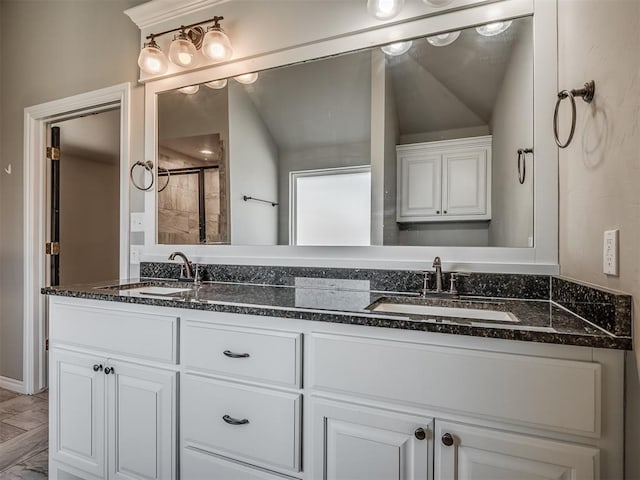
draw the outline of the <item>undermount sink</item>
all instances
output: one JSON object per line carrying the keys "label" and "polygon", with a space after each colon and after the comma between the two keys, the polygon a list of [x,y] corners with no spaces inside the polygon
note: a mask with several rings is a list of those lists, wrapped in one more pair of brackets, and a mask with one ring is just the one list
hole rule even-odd
{"label": "undermount sink", "polygon": [[384,312],[414,315],[431,315],[441,317],[450,317],[457,318],[474,319],[486,321],[507,322],[520,322],[515,316],[509,312],[502,311],[452,307],[445,307],[429,305],[409,304],[383,302],[374,306],[371,310],[377,312]]}
{"label": "undermount sink", "polygon": [[169,296],[179,294],[184,292],[188,292],[192,289],[188,288],[162,287],[160,286],[143,286],[140,287],[128,289],[129,292],[142,294],[146,295]]}

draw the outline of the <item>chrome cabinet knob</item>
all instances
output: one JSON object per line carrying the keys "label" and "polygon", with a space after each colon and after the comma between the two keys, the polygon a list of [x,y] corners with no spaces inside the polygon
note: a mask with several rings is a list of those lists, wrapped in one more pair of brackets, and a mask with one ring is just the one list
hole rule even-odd
{"label": "chrome cabinet knob", "polygon": [[416,429],[414,433],[415,438],[419,440],[424,440],[426,437],[426,431],[421,427],[417,429]]}
{"label": "chrome cabinet knob", "polygon": [[449,433],[445,433],[441,438],[443,445],[448,446],[446,447],[451,446],[454,444],[454,440],[453,436]]}

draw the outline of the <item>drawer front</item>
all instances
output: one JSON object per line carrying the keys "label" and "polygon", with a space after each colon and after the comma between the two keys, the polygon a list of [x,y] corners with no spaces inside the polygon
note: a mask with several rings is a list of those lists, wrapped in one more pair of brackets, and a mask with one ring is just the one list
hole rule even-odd
{"label": "drawer front", "polygon": [[594,363],[497,353],[482,351],[326,334],[312,334],[312,388],[394,401],[491,418],[499,421],[594,437],[600,435],[601,366]]}
{"label": "drawer front", "polygon": [[122,355],[163,362],[177,363],[177,338],[178,318],[170,315],[149,314],[98,307],[61,304],[53,304],[50,313],[50,337],[52,344],[64,344],[91,348],[115,355]]}
{"label": "drawer front", "polygon": [[234,384],[222,381],[197,377],[186,373],[181,384],[181,419],[182,445],[186,447],[191,446],[199,449],[237,458],[248,463],[255,463],[275,466],[296,472],[300,469],[300,427],[301,395],[272,391],[265,389]]}
{"label": "drawer front", "polygon": [[188,480],[214,479],[227,480],[291,480],[292,477],[284,476],[250,467],[212,455],[186,448],[182,450],[181,461],[181,478]]}
{"label": "drawer front", "polygon": [[275,331],[224,327],[186,319],[182,332],[183,340],[183,354],[182,363],[188,368],[210,373],[272,383],[299,389],[301,381],[301,334]]}

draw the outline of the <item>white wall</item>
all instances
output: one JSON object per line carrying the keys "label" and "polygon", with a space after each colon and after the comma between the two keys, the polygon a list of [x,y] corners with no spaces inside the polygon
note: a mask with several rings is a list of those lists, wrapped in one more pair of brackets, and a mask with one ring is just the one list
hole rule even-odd
{"label": "white wall", "polygon": [[[0,4],[2,13],[0,23],[0,56],[3,60],[0,75],[0,96],[2,103],[0,114],[2,143],[0,149],[2,165],[12,164],[13,172],[9,177],[0,170],[0,259],[3,267],[0,271],[0,376],[22,379],[23,265],[23,172],[22,168],[23,148],[23,116],[25,107],[129,81],[135,82],[139,73],[136,62],[139,51],[139,29],[122,13],[125,9],[143,2],[139,0],[91,0],[80,2],[73,0],[3,0]],[[133,160],[143,158],[143,88],[138,86],[132,91],[133,132],[132,155]],[[141,195],[132,190],[132,208],[138,211],[143,210]]]}
{"label": "white wall", "polygon": [[265,203],[243,200],[244,195],[277,202],[278,194],[278,149],[270,134],[268,129],[260,117],[243,86],[234,81],[229,81],[229,142],[228,155],[232,160],[229,171],[230,183],[231,243],[237,245],[276,245],[278,241],[278,209],[283,207],[274,207]]}
{"label": "white wall", "polygon": [[533,32],[530,19],[521,21],[518,39],[513,47],[511,55],[494,109],[491,121],[492,133],[492,218],[489,228],[489,244],[493,246],[518,247],[530,247],[529,238],[533,239],[533,161],[545,161],[543,157],[526,156],[526,176],[524,184],[519,184],[517,168],[517,149],[533,148],[533,96],[527,93],[533,91]]}

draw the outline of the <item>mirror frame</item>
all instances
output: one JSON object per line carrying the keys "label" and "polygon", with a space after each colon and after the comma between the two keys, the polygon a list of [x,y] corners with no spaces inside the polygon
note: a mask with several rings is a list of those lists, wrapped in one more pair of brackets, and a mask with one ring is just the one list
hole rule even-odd
{"label": "mirror frame", "polygon": [[304,38],[296,39],[301,46],[285,48],[253,57],[248,56],[223,64],[147,82],[145,86],[145,159],[157,159],[157,94],[185,86],[352,51],[409,38],[422,37],[450,30],[467,28],[500,20],[533,15],[534,95],[534,247],[428,247],[406,246],[332,247],[205,245],[160,245],[156,243],[156,188],[145,193],[145,243],[141,258],[145,261],[166,261],[168,253],[178,248],[188,254],[194,261],[212,263],[398,269],[430,269],[433,257],[440,256],[446,270],[517,273],[558,274],[558,220],[559,216],[558,173],[558,150],[553,139],[551,124],[557,87],[557,15],[556,0],[503,0],[496,2],[471,5],[437,15],[416,17],[361,30],[338,38],[331,37],[311,43],[304,43]]}

